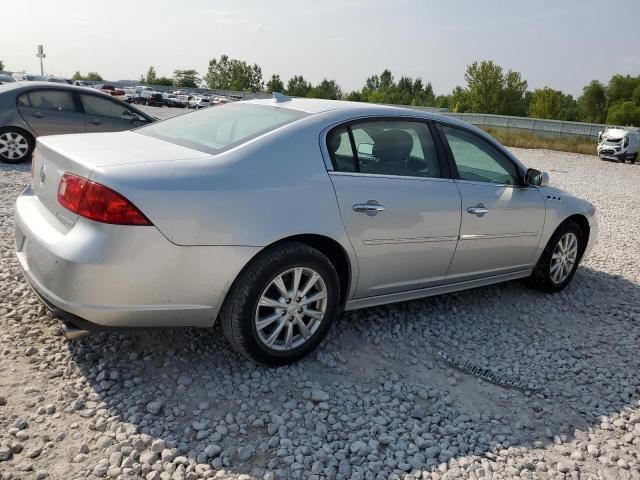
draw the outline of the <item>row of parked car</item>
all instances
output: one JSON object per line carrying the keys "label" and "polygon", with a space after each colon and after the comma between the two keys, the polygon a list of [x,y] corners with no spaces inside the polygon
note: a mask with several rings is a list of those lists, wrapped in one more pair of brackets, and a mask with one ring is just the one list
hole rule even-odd
{"label": "row of parked car", "polygon": [[101,92],[118,98],[129,103],[160,107],[165,106],[170,107],[199,109],[231,102],[241,99],[230,96],[216,96],[205,93],[198,94],[187,90],[179,90],[168,92],[155,91],[151,86],[141,86],[120,88],[111,84],[99,84],[95,85],[81,80],[72,81],[57,77],[20,73],[16,72],[11,74],[0,74],[0,84],[18,81],[47,81],[97,89]]}
{"label": "row of parked car", "polygon": [[191,108],[198,109],[228,103],[237,99],[229,97],[216,96],[209,94],[198,94],[184,90],[178,90],[170,92],[164,92],[154,91],[150,86],[139,86],[135,87],[126,87],[124,90],[124,96],[123,100],[129,103],[141,104],[160,107],[162,106],[182,108]]}

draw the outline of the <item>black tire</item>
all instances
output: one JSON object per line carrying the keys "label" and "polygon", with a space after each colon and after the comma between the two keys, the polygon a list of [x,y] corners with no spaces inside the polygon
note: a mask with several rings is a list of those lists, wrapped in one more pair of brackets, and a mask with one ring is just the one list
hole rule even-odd
{"label": "black tire", "polygon": [[639,152],[637,152],[633,154],[630,158],[631,163],[634,164],[635,164],[637,159],[638,153]]}
{"label": "black tire", "polygon": [[27,148],[24,154],[18,157],[10,157],[8,152],[0,152],[0,162],[10,164],[18,164],[30,159],[35,147],[35,139],[26,131],[18,128],[10,127],[3,128],[0,128],[0,138],[6,135],[13,136],[17,136],[27,142]]}
{"label": "black tire", "polygon": [[[326,256],[310,246],[296,242],[287,242],[266,251],[255,259],[241,272],[228,293],[220,314],[223,332],[232,347],[241,354],[258,363],[271,366],[284,365],[297,361],[310,353],[319,345],[326,335],[338,311],[339,305],[339,280],[335,268]],[[283,351],[270,348],[260,339],[255,322],[255,316],[259,301],[264,291],[277,276],[295,267],[309,268],[318,273],[325,285],[327,294],[325,313],[315,332],[298,347]]]}
{"label": "black tire", "polygon": [[[584,246],[582,232],[580,228],[575,222],[569,220],[561,224],[549,241],[538,261],[531,275],[528,280],[529,285],[534,288],[549,292],[559,292],[567,286],[574,276],[582,256],[584,250]],[[577,255],[576,260],[568,276],[562,281],[558,283],[554,282],[551,276],[551,262],[553,253],[561,238],[568,233],[573,233],[577,239]]]}

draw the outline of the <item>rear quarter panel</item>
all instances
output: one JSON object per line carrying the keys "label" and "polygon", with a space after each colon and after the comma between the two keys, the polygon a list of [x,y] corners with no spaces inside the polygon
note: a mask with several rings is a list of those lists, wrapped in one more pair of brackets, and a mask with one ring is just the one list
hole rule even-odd
{"label": "rear quarter panel", "polygon": [[133,202],[172,243],[183,246],[224,245],[265,247],[283,238],[301,234],[315,234],[327,236],[341,244],[350,257],[354,274],[357,270],[354,256],[343,226],[334,191],[324,164],[319,145],[319,134],[322,128],[314,123],[311,117],[269,133],[226,152],[201,158],[102,167],[98,166],[93,170],[92,179],[113,188]]}

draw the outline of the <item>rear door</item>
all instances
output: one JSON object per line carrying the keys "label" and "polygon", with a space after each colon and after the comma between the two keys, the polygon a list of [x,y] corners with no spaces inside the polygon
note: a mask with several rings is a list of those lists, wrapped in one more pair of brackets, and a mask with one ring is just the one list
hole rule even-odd
{"label": "rear door", "polygon": [[38,88],[21,94],[18,98],[17,108],[23,118],[33,129],[37,136],[58,134],[79,133],[85,132],[84,116],[81,112],[75,100],[73,91],[65,89],[56,89]]}
{"label": "rear door", "polygon": [[357,257],[359,273],[355,298],[368,297],[420,289],[443,283],[457,244],[460,222],[461,199],[457,189],[442,158],[437,152],[428,122],[382,118],[352,123],[334,129],[327,134],[327,149],[334,169],[329,172],[336,193],[344,225]]}
{"label": "rear door", "polygon": [[129,107],[120,102],[116,101],[105,95],[97,94],[79,93],[81,104],[84,110],[84,118],[87,132],[103,132],[128,130],[134,128],[144,125],[148,122]]}
{"label": "rear door", "polygon": [[466,129],[447,125],[440,125],[440,131],[453,162],[455,181],[462,197],[462,217],[459,242],[447,276],[447,282],[462,281],[525,270],[535,263],[535,256],[545,219],[545,201],[538,188],[523,184],[519,168],[512,160],[476,133]]}

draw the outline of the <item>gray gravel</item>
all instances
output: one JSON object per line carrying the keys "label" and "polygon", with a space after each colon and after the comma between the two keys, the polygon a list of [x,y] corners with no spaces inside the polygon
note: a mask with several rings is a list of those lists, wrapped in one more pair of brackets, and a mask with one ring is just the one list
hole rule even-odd
{"label": "gray gravel", "polygon": [[[255,366],[229,350],[219,328],[103,334],[69,343],[59,335],[56,321],[51,319],[22,280],[13,252],[12,211],[14,199],[29,180],[29,166],[0,166],[0,279],[0,479],[37,478],[194,479],[198,478],[285,479],[621,478],[640,479],[640,249],[640,167],[601,162],[593,156],[518,149],[514,152],[530,166],[549,170],[553,183],[592,201],[599,210],[601,240],[567,289],[555,296],[529,290],[519,282],[344,314],[316,355],[290,367],[270,369]],[[438,356],[439,350],[542,388],[535,392],[492,385],[453,368]]]}

